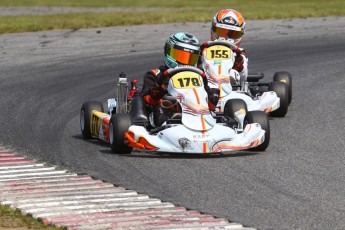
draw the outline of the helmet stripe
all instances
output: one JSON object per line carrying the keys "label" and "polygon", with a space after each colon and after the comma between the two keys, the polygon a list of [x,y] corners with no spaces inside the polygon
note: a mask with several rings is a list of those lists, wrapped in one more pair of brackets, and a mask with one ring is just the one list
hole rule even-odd
{"label": "helmet stripe", "polygon": [[228,11],[229,10],[222,10],[218,13],[217,17],[217,21],[220,22],[221,22],[223,17]]}
{"label": "helmet stripe", "polygon": [[240,27],[243,23],[243,18],[241,14],[237,11],[234,10],[234,12],[236,15],[238,19],[238,23]]}

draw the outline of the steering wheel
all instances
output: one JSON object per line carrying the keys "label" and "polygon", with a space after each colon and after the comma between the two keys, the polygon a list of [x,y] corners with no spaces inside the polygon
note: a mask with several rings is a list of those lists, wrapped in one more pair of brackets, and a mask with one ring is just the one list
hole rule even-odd
{"label": "steering wheel", "polygon": [[195,67],[189,66],[183,66],[181,67],[171,68],[165,71],[164,74],[167,77],[171,77],[176,74],[182,72],[187,71],[194,72],[202,76],[203,77],[205,77],[205,73],[201,70]]}
{"label": "steering wheel", "polygon": [[236,52],[236,53],[241,51],[235,44],[229,41],[223,40],[217,40],[213,41],[210,41],[204,42],[200,47],[202,51],[205,47],[206,48],[216,45],[220,45],[225,46],[231,49],[235,52]]}

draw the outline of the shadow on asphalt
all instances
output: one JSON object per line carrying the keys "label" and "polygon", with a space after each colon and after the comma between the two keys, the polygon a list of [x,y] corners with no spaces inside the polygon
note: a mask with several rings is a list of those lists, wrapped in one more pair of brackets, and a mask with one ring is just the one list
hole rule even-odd
{"label": "shadow on asphalt", "polygon": [[147,158],[156,158],[179,159],[191,159],[202,158],[209,159],[229,157],[243,157],[257,155],[261,153],[263,152],[249,151],[242,151],[230,152],[221,154],[215,153],[217,154],[198,154],[182,153],[156,152],[151,152],[153,153],[143,151],[139,151],[135,150],[130,154],[119,154],[113,153],[109,146],[106,142],[96,139],[84,139],[82,135],[81,134],[77,134],[71,137],[80,140],[97,145],[97,146],[109,148],[110,149],[104,149],[98,150],[100,153],[120,156],[121,157]]}
{"label": "shadow on asphalt", "polygon": [[[206,154],[208,155],[201,154],[179,153],[151,153],[142,151],[134,151],[130,154],[115,154],[115,155],[122,157],[145,158],[152,158],[179,159],[195,159],[199,158],[208,159],[220,158],[229,157],[242,157],[255,155],[260,154],[260,152],[242,151],[224,154]],[[101,153],[110,154],[114,154],[111,150],[107,150],[100,150]]]}

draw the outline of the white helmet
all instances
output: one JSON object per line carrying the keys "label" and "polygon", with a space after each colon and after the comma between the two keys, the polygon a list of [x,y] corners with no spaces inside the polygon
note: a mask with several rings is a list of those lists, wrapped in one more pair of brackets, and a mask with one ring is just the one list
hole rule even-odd
{"label": "white helmet", "polygon": [[222,9],[224,10],[219,11],[214,17],[212,21],[211,34],[211,40],[223,39],[228,40],[233,43],[239,46],[242,40],[243,36],[245,32],[245,21],[242,15],[238,11],[230,9]]}

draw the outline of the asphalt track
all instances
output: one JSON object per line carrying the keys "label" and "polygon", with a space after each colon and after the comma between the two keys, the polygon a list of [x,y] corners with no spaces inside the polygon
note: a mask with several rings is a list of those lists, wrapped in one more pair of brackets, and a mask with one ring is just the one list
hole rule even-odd
{"label": "asphalt track", "polygon": [[344,65],[345,61],[345,17],[327,17],[310,19],[248,21],[247,33],[243,46],[247,51],[250,58],[250,72],[265,72],[265,81],[271,81],[274,71],[287,70],[293,74],[293,101],[285,118],[271,120],[271,144],[264,153],[242,153],[228,156],[206,157],[171,155],[154,155],[136,152],[129,156],[113,155],[107,146],[97,141],[86,141],[82,139],[79,126],[79,112],[81,104],[88,100],[104,101],[114,95],[114,88],[118,74],[123,71],[130,78],[141,78],[145,71],[156,67],[161,63],[164,40],[171,34],[178,31],[190,31],[202,40],[207,40],[209,24],[195,23],[107,28],[70,31],[61,31],[0,35],[0,141],[3,146],[15,146],[21,154],[79,173],[84,173],[166,201],[260,229],[345,229],[345,154],[344,137],[345,117],[344,113],[345,87]]}

